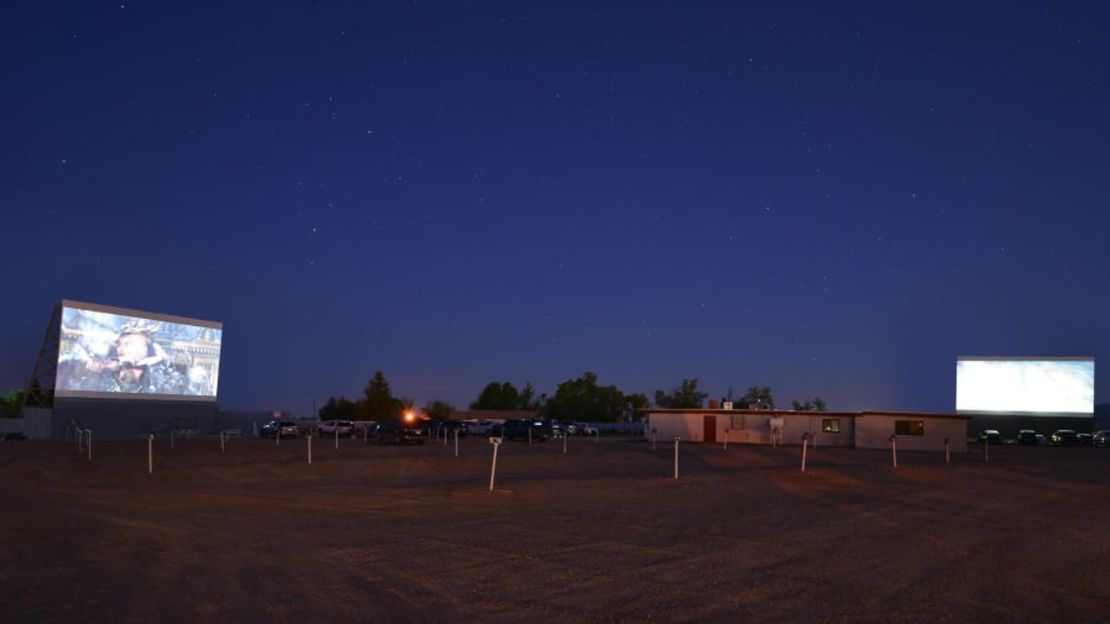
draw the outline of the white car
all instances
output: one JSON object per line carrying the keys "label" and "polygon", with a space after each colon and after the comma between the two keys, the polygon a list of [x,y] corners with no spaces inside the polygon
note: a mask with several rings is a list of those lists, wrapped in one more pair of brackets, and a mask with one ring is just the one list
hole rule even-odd
{"label": "white car", "polygon": [[350,437],[354,434],[355,426],[352,421],[344,420],[332,420],[323,422],[318,426],[317,430],[318,436],[335,436],[337,433],[339,437]]}

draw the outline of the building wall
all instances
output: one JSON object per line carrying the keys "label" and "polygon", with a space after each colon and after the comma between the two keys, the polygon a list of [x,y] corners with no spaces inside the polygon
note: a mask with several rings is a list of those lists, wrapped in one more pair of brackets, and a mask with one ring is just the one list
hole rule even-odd
{"label": "building wall", "polygon": [[75,420],[84,428],[92,429],[98,437],[123,437],[148,433],[169,431],[170,427],[194,429],[201,433],[213,433],[217,408],[215,402],[94,399],[63,399],[55,397],[53,408],[50,437],[59,438],[63,436],[70,421]]}
{"label": "building wall", "polygon": [[873,413],[869,412],[856,416],[855,447],[866,449],[890,449],[890,436],[895,433],[897,420],[921,421],[923,425],[923,435],[897,435],[897,446],[899,450],[943,451],[945,437],[949,440],[951,452],[967,452],[967,419],[919,414]]}
{"label": "building wall", "polygon": [[[649,412],[645,436],[650,439],[652,429],[656,430],[657,441],[670,440],[677,436],[686,441],[704,442],[705,416],[715,417],[715,441],[722,444],[727,436],[729,443],[770,444],[771,428],[769,422],[770,418],[783,417],[784,423],[780,438],[782,444],[801,445],[803,433],[810,433],[817,446],[852,447],[854,415],[845,413],[806,413],[775,411],[723,410],[705,410],[684,412]],[[839,432],[825,432],[822,425],[824,420],[836,421]]]}
{"label": "building wall", "polygon": [[[783,418],[780,443],[800,446],[803,434],[809,433],[814,447],[888,448],[898,420],[921,421],[923,425],[922,435],[898,435],[899,449],[914,450],[944,451],[944,438],[948,438],[952,452],[967,452],[967,419],[955,416],[888,412],[813,412],[726,410],[649,410],[645,435],[650,439],[654,429],[657,441],[670,441],[676,436],[685,441],[705,442],[705,417],[715,417],[715,443],[723,443],[727,435],[729,443],[770,444],[770,418]],[[826,420],[839,431],[824,431]]]}

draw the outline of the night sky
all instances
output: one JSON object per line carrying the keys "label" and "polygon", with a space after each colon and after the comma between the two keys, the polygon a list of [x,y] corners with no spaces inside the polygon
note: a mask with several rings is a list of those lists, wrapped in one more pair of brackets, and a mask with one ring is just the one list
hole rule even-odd
{"label": "night sky", "polygon": [[[1110,357],[1110,4],[1008,2],[836,3],[557,3],[553,2],[213,3],[119,2],[5,3],[0,24],[0,224],[3,234],[0,391],[20,387],[30,371],[54,303],[65,298],[224,322],[220,406],[232,409],[290,409],[303,415],[331,394],[357,395],[376,368],[385,371],[396,395],[468,404],[490,380],[533,383],[540,392],[590,369],[623,390],[650,393],[695,376],[714,398],[755,385],[771,385],[779,405],[820,394],[832,409],[954,410],[955,358],[964,354]],[[1110,399],[1110,373],[1096,387],[1096,403]]]}

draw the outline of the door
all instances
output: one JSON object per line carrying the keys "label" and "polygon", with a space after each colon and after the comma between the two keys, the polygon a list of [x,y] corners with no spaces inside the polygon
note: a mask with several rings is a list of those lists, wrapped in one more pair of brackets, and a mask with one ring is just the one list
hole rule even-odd
{"label": "door", "polygon": [[704,415],[703,436],[703,442],[711,443],[716,441],[716,434],[717,430],[716,423],[716,416],[710,415]]}

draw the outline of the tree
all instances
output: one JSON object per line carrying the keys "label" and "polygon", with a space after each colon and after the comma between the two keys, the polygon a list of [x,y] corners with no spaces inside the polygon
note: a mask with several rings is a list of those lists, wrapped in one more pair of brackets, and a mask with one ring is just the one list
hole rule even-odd
{"label": "tree", "polygon": [[548,400],[546,407],[551,418],[566,420],[582,420],[592,422],[616,422],[623,412],[626,402],[624,394],[614,386],[598,386],[596,373],[586,372],[578,378],[565,381],[559,384],[553,397]]}
{"label": "tree", "polygon": [[531,382],[526,382],[519,394],[517,409],[525,411],[536,411],[542,408],[540,400],[536,399],[535,394],[535,390]]}
{"label": "tree", "polygon": [[437,399],[427,401],[423,409],[426,414],[432,418],[438,420],[448,420],[455,409],[451,403]]}
{"label": "tree", "polygon": [[483,410],[499,410],[503,411],[516,410],[520,402],[520,395],[516,388],[509,382],[500,383],[491,381],[481,392],[477,400],[470,404],[470,409]]}
{"label": "tree", "polygon": [[704,400],[709,394],[698,391],[698,379],[683,379],[681,385],[668,393],[661,390],[655,390],[655,402],[658,407],[677,409],[696,409],[701,407]]}
{"label": "tree", "polygon": [[359,420],[362,411],[360,405],[343,397],[338,397],[331,396],[328,400],[318,411],[318,417],[321,421],[334,420]]}
{"label": "tree", "polygon": [[802,401],[794,400],[792,402],[792,409],[796,411],[827,411],[827,406],[824,400],[820,397],[816,397]]}
{"label": "tree", "polygon": [[382,372],[378,370],[368,382],[364,390],[364,397],[361,404],[363,417],[368,420],[380,420],[399,416],[404,406],[401,401],[392,396],[389,384]]}
{"label": "tree", "polygon": [[750,409],[775,409],[775,404],[771,388],[766,386],[762,387],[752,386],[746,392],[738,401],[741,406],[746,406]]}

